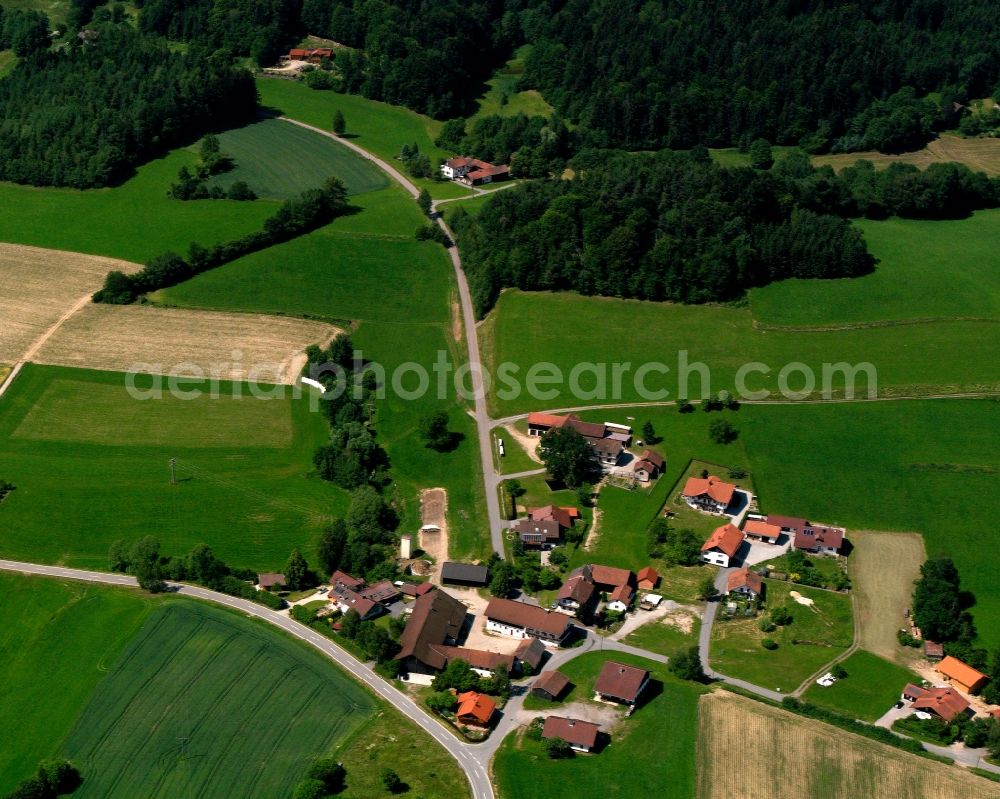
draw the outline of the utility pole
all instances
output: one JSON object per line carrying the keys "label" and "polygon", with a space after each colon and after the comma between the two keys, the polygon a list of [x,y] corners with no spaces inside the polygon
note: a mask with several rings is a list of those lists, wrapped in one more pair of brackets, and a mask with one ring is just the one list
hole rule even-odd
{"label": "utility pole", "polygon": [[176,484],[176,475],[175,471],[176,467],[176,458],[171,458],[169,462],[169,465],[171,476],[170,482],[172,486]]}

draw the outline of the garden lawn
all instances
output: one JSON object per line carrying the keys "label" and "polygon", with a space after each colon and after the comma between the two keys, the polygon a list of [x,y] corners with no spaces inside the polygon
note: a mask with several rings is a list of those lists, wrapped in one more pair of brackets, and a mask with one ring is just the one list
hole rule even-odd
{"label": "garden lawn", "polygon": [[[510,434],[504,427],[500,426],[492,429],[492,440],[494,444],[494,462],[500,471],[508,474],[544,468],[542,464],[532,459],[525,450],[521,443]],[[503,439],[505,456],[500,456],[496,444],[497,439]]]}
{"label": "garden lawn", "polygon": [[[310,410],[308,399],[277,399],[233,398],[234,386],[222,382],[219,398],[135,400],[127,393],[124,374],[31,365],[25,367],[0,404],[0,473],[18,487],[0,506],[0,553],[8,558],[104,569],[111,542],[155,534],[167,555],[184,555],[197,543],[207,543],[228,564],[264,570],[280,570],[292,549],[299,546],[310,560],[316,535],[347,507],[347,493],[312,475],[312,453],[329,432],[323,416]],[[177,485],[170,485],[169,460],[176,459]]]}
{"label": "garden lawn", "polygon": [[[995,323],[948,321],[889,327],[805,332],[756,330],[749,310],[733,307],[676,305],[545,292],[529,293],[512,290],[504,292],[480,333],[486,362],[495,374],[498,364],[509,362],[521,370],[514,374],[524,390],[507,400],[491,393],[491,405],[494,417],[543,409],[603,403],[696,398],[734,389],[737,369],[754,361],[770,367],[769,374],[749,373],[745,385],[749,392],[767,391],[780,399],[778,375],[788,363],[804,363],[816,375],[815,393],[823,389],[823,363],[873,364],[877,373],[878,395],[940,393],[996,387],[998,379],[993,364],[1000,362],[1000,342]],[[550,361],[561,371],[562,382],[537,386],[533,397],[524,379],[530,366]],[[601,363],[607,377],[606,390],[601,388],[588,367],[580,375],[581,390],[571,392],[569,376],[578,364]],[[662,362],[670,372],[653,371],[645,376],[645,387],[634,377],[641,364]],[[711,375],[705,382],[697,371],[681,370],[682,356],[687,363],[704,362]],[[619,390],[615,390],[612,367],[620,363],[631,363]],[[833,393],[841,393],[845,376],[835,371],[827,381]],[[863,372],[855,381],[857,396],[867,396],[867,378]],[[800,373],[790,376],[789,389],[800,392],[805,384]]]}
{"label": "garden lawn", "polygon": [[234,158],[235,168],[211,178],[208,184],[228,189],[234,182],[245,181],[258,196],[274,199],[285,199],[298,196],[303,190],[320,187],[331,175],[343,181],[349,196],[386,188],[390,182],[388,176],[376,166],[335,141],[318,133],[278,119],[264,119],[242,127],[226,131],[218,135],[222,152]]}
{"label": "garden lawn", "polygon": [[[676,623],[666,623],[661,619],[649,622],[641,626],[632,632],[624,639],[624,643],[664,655],[671,656],[678,652],[697,645],[700,628],[700,618],[690,617],[691,621],[691,629],[686,631]],[[676,620],[680,617],[676,612],[669,615],[669,619]]]}
{"label": "garden lawn", "polygon": [[40,760],[54,757],[99,683],[135,631],[158,601],[137,591],[0,572],[0,610],[5,622],[0,638],[0,658],[4,664],[3,686],[0,690],[0,716],[13,726],[0,750],[0,794],[6,795],[19,781],[35,773]]}
{"label": "garden lawn", "polygon": [[[363,98],[359,96],[312,89],[300,82],[265,77],[257,79],[257,84],[261,105],[295,119],[325,130],[331,130],[333,117],[338,109],[344,114],[346,125],[346,134],[355,143],[405,172],[401,163],[397,160],[403,145],[417,145],[421,153],[428,155],[432,168],[436,168],[439,161],[456,155],[439,148],[433,143],[440,131],[442,123],[405,108]],[[437,181],[429,179],[413,179],[414,183],[427,188],[435,198],[469,196],[470,189],[450,181]]]}
{"label": "garden lawn", "polygon": [[617,724],[611,732],[611,744],[600,753],[558,761],[549,760],[540,744],[524,735],[509,735],[498,751],[492,767],[501,799],[555,799],[579,797],[581,784],[593,795],[627,798],[645,796],[689,799],[694,795],[697,728],[697,702],[704,690],[691,683],[680,682],[667,673],[665,667],[642,659],[616,653],[614,657],[599,653],[588,653],[572,660],[560,668],[576,685],[570,699],[592,696],[593,684],[604,662],[612,659],[650,669],[653,679],[646,702],[630,717]]}
{"label": "garden lawn", "polygon": [[184,254],[193,240],[206,246],[240,237],[261,228],[265,219],[275,212],[277,204],[271,201],[241,202],[225,200],[180,201],[167,197],[167,191],[182,165],[193,166],[198,159],[189,151],[178,150],[141,166],[132,178],[116,188],[85,190],[31,187],[0,182],[0,241],[107,256],[138,262],[143,262],[169,249]]}
{"label": "garden lawn", "polygon": [[753,317],[763,325],[816,326],[862,324],[877,321],[974,318],[1000,321],[1000,275],[995,267],[995,242],[1000,234],[1000,209],[980,211],[966,219],[950,221],[930,221],[893,218],[885,221],[859,220],[854,223],[862,230],[870,250],[880,261],[871,275],[852,279],[818,280],[786,280],[751,291]]}
{"label": "garden lawn", "polygon": [[882,716],[900,698],[904,685],[909,682],[920,685],[920,678],[910,671],[861,649],[841,663],[848,676],[829,687],[812,684],[802,697],[806,701],[838,712],[846,716],[872,722]]}
{"label": "garden lawn", "polygon": [[[714,669],[728,676],[743,679],[768,688],[790,692],[826,663],[834,659],[851,645],[854,636],[850,596],[774,581],[765,581],[767,610],[783,605],[792,613],[793,623],[766,634],[758,626],[760,617],[724,619],[722,606],[712,631],[711,662]],[[812,607],[802,606],[789,596],[792,589],[815,601]],[[760,642],[767,636],[778,643],[778,649],[771,651],[764,649]]]}

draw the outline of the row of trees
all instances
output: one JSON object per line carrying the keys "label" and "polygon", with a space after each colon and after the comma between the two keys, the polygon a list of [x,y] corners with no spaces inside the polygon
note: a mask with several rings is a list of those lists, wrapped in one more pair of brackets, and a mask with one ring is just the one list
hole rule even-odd
{"label": "row of trees", "polygon": [[256,108],[256,91],[251,73],[233,66],[229,59],[195,47],[184,53],[173,52],[162,38],[139,34],[125,25],[100,25],[97,38],[84,45],[74,36],[69,46],[53,51],[39,50],[20,62],[0,84],[0,179],[29,184],[85,188],[115,184],[128,176],[139,163],[217,127],[238,124],[251,118]]}
{"label": "row of trees", "polygon": [[200,159],[198,164],[192,169],[185,165],[180,168],[177,181],[168,189],[168,195],[179,200],[214,199],[229,199],[245,201],[257,199],[256,195],[245,181],[235,181],[227,191],[218,186],[209,187],[207,181],[213,176],[232,170],[235,166],[235,162],[229,154],[222,152],[218,137],[213,134],[208,134],[202,140],[200,147]]}
{"label": "row of trees", "polygon": [[830,167],[815,169],[801,151],[782,160],[771,170],[719,167],[703,148],[687,153],[626,154],[619,151],[583,151],[569,162],[576,174],[572,180],[539,180],[493,195],[475,217],[458,209],[452,223],[464,252],[474,301],[480,315],[490,309],[503,288],[512,286],[526,290],[574,290],[587,294],[687,302],[725,301],[738,297],[748,288],[791,277],[808,278],[854,277],[868,273],[875,265],[859,230],[845,220],[855,215],[882,217],[891,214],[924,218],[955,217],[1000,203],[1000,182],[956,164],[936,164],[923,171],[900,163],[880,172],[864,161],[837,176]]}
{"label": "row of trees", "polygon": [[55,799],[59,796],[65,796],[73,793],[82,784],[82,778],[79,772],[68,760],[47,760],[40,764],[36,775],[22,780],[14,790],[4,795],[3,799]]}
{"label": "row of trees", "polygon": [[263,229],[235,240],[218,244],[207,248],[195,242],[191,244],[186,259],[173,252],[167,252],[148,261],[140,272],[130,275],[117,270],[108,273],[102,288],[93,295],[93,302],[113,304],[130,304],[146,293],[178,284],[200,273],[219,266],[256,251],[284,242],[311,231],[328,223],[348,209],[346,190],[340,179],[331,176],[321,188],[304,191],[299,197],[284,201],[276,212],[264,222]]}

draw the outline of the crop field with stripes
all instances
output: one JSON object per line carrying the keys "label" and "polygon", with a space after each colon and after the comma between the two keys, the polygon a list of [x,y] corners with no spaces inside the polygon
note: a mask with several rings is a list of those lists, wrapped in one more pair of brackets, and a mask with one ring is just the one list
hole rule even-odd
{"label": "crop field with stripes", "polygon": [[84,780],[76,799],[184,797],[191,799],[246,796],[287,797],[313,760],[348,738],[375,713],[375,703],[358,685],[331,669],[316,655],[231,613],[189,602],[170,602],[153,613],[103,680],[64,746],[65,753],[81,768]]}

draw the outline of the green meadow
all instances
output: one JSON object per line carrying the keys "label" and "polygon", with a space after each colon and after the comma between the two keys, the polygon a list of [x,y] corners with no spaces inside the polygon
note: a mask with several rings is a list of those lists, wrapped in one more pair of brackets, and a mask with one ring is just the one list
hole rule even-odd
{"label": "green meadow", "polygon": [[871,275],[853,279],[784,281],[751,291],[752,316],[761,324],[803,327],[832,326],[934,318],[1000,320],[1000,273],[996,268],[996,242],[1000,236],[1000,210],[986,210],[962,220],[932,222],[894,218],[885,221],[857,220],[870,250],[880,261]]}
{"label": "green meadow", "polygon": [[158,601],[135,591],[0,572],[0,607],[5,623],[0,638],[0,658],[4,664],[3,686],[0,690],[0,717],[17,728],[8,732],[4,746],[0,748],[0,794],[6,795],[20,780],[34,773],[40,760],[55,756],[95,689]]}
{"label": "green meadow", "polygon": [[876,720],[888,710],[900,697],[904,685],[908,682],[920,683],[920,678],[908,670],[861,649],[840,663],[847,673],[847,677],[838,681],[829,687],[812,684],[803,695],[803,700],[831,709],[849,717],[871,722]]}
{"label": "green meadow", "polygon": [[[346,133],[355,143],[404,171],[398,159],[402,146],[416,144],[421,152],[430,158],[432,167],[436,167],[438,161],[455,155],[438,147],[433,143],[440,131],[443,123],[407,109],[353,95],[314,90],[299,82],[270,78],[258,78],[257,84],[261,105],[290,117],[325,130],[331,130],[334,113],[339,109],[345,117]],[[427,188],[435,198],[469,196],[472,191],[455,183],[425,179],[413,179],[414,183]]]}
{"label": "green meadow", "polygon": [[470,127],[479,118],[492,115],[513,116],[522,113],[528,116],[542,116],[548,118],[555,110],[537,90],[518,91],[517,85],[524,71],[524,62],[530,50],[530,45],[524,45],[501,67],[487,83],[488,89],[478,100],[478,110],[470,119]]}
{"label": "green meadow", "polygon": [[190,151],[178,150],[142,166],[130,180],[115,188],[87,190],[30,187],[0,182],[0,241],[100,255],[142,262],[169,249],[184,254],[192,241],[208,245],[239,237],[258,229],[277,206],[270,201],[242,202],[223,200],[180,201],[169,198],[166,193],[182,165],[193,166],[197,159]]}
{"label": "green meadow", "polygon": [[385,188],[389,185],[389,178],[374,165],[336,142],[315,132],[279,119],[264,119],[242,127],[219,133],[220,149],[234,159],[235,169],[210,178],[209,184],[227,188],[237,181],[245,181],[259,196],[274,199],[284,199],[297,196],[304,190],[319,187],[329,177],[336,176],[344,183],[350,196]]}
{"label": "green meadow", "polygon": [[632,716],[617,723],[610,731],[611,743],[599,754],[580,755],[564,760],[549,760],[540,741],[534,741],[522,732],[508,736],[498,750],[492,767],[501,799],[567,799],[580,796],[580,786],[584,785],[596,795],[620,797],[654,796],[681,799],[690,799],[695,793],[695,779],[698,701],[703,689],[691,683],[684,683],[669,675],[663,665],[619,653],[612,655],[593,652],[582,655],[560,667],[575,686],[568,698],[590,701],[593,695],[593,685],[605,661],[612,660],[649,669],[653,678],[646,699]]}
{"label": "green meadow", "polygon": [[[18,487],[0,504],[0,553],[9,558],[106,569],[108,548],[115,539],[156,535],[166,554],[183,554],[199,543],[207,543],[229,564],[266,570],[281,568],[293,548],[301,547],[309,559],[318,531],[346,509],[347,493],[313,475],[311,455],[329,432],[322,414],[311,411],[307,397],[261,400],[246,395],[236,399],[238,385],[221,383],[219,399],[178,400],[165,391],[162,399],[134,400],[128,393],[123,374],[28,365],[5,395],[0,416],[0,473]],[[177,459],[177,484],[170,485],[169,460]]]}

